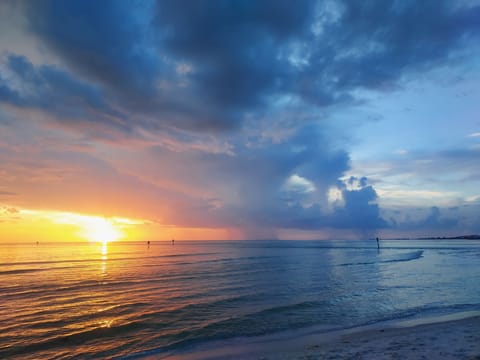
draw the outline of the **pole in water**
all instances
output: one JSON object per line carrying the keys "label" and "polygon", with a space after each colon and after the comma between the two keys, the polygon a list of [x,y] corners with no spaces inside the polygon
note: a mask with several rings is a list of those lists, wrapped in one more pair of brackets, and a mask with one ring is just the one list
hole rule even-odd
{"label": "pole in water", "polygon": [[377,247],[378,250],[380,248],[379,243],[379,239],[380,238],[376,237]]}

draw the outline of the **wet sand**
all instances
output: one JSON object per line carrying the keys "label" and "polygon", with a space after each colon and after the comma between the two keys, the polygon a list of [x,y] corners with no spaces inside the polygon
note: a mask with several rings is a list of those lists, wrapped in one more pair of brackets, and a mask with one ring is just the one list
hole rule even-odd
{"label": "wet sand", "polygon": [[467,319],[401,328],[380,329],[344,335],[334,342],[313,344],[307,347],[300,353],[291,353],[279,354],[270,358],[293,359],[480,359],[480,317]]}
{"label": "wet sand", "polygon": [[266,337],[262,338],[211,344],[206,348],[198,348],[186,353],[171,355],[163,358],[180,360],[219,359],[256,359],[260,360],[291,359],[437,359],[480,359],[480,316],[451,320],[446,316],[447,321],[434,320],[430,323],[418,325],[418,321],[407,321],[381,326],[370,326],[326,333],[311,333],[307,335],[295,336],[282,336],[274,339]]}

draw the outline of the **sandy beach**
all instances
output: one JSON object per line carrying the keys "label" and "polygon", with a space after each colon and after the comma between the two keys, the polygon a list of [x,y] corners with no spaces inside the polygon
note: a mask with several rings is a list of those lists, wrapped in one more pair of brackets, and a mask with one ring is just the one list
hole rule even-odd
{"label": "sandy beach", "polygon": [[260,360],[291,359],[416,359],[480,359],[480,316],[456,320],[444,321],[418,325],[414,322],[401,322],[383,327],[364,327],[328,333],[314,334],[287,338],[267,339],[259,339],[249,342],[239,342],[219,345],[186,353],[165,357],[169,359],[183,360],[216,359],[256,359]]}
{"label": "sandy beach", "polygon": [[480,317],[411,327],[374,330],[359,333],[347,334],[330,343],[323,343],[313,344],[305,348],[302,354],[288,353],[277,357],[287,359],[433,359],[480,359]]}

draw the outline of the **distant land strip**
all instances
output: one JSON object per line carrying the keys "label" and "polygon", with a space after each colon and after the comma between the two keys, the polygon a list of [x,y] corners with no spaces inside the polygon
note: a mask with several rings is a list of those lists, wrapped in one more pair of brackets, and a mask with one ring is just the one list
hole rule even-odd
{"label": "distant land strip", "polygon": [[460,235],[462,236],[446,237],[423,237],[417,238],[417,240],[421,240],[438,239],[445,239],[449,240],[458,239],[477,240],[480,240],[480,235]]}
{"label": "distant land strip", "polygon": [[[382,238],[379,240],[462,240],[460,239],[469,240],[480,240],[480,235],[476,234],[472,234],[474,235],[463,235],[450,237],[442,236],[435,236],[419,237],[409,238],[411,237],[393,238]],[[369,240],[374,240],[373,238]]]}

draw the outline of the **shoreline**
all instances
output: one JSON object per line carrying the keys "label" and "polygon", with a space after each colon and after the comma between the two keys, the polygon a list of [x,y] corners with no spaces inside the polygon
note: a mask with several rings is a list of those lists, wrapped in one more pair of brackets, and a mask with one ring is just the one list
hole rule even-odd
{"label": "shoreline", "polygon": [[185,351],[166,354],[153,354],[142,358],[147,359],[189,360],[249,359],[273,360],[278,359],[423,359],[480,359],[480,311],[470,311],[427,318],[407,319],[326,332],[314,331],[309,333],[294,331],[271,335],[266,335],[253,338],[240,338],[203,344]]}

